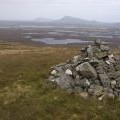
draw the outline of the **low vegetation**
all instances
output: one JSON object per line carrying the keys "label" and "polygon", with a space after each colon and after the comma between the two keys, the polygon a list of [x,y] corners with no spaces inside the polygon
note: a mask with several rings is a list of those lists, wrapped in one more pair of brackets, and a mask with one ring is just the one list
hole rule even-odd
{"label": "low vegetation", "polygon": [[[75,55],[79,53],[79,48],[67,48],[63,47],[59,48],[47,47],[37,47],[21,45],[17,43],[1,42],[0,45],[0,120],[120,120],[120,102],[117,100],[105,100],[99,103],[95,98],[91,98],[86,100],[82,98],[78,95],[69,94],[62,90],[54,84],[46,81],[49,75],[49,71],[51,66],[65,61]],[[120,52],[117,51],[118,55]]]}

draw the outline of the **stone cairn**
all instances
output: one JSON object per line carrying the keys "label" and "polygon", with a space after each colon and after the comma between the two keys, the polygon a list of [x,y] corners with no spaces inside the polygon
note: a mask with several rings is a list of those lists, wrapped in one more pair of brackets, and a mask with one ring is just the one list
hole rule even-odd
{"label": "stone cairn", "polygon": [[94,45],[89,45],[84,48],[81,49],[81,54],[77,56],[76,56],[71,60],[70,60],[65,63],[60,64],[52,67],[51,70],[51,76],[49,77],[49,81],[51,81],[57,83],[60,87],[61,88],[66,90],[71,93],[76,93],[80,95],[85,98],[89,97],[90,96],[94,96],[98,98],[98,100],[103,100],[104,97],[109,97],[111,98],[120,97],[120,60],[118,56],[115,57],[114,55],[110,50],[109,46],[107,46],[106,42],[102,42],[98,40],[96,40],[95,42],[94,40]]}

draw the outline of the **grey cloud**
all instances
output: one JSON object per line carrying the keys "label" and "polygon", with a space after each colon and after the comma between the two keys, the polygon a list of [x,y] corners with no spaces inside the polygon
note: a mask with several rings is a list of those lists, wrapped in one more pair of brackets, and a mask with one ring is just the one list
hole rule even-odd
{"label": "grey cloud", "polygon": [[113,22],[120,21],[120,0],[0,0],[0,13],[1,19],[25,19],[23,20],[34,19],[38,17],[53,18],[55,18],[56,19],[66,15],[69,15],[81,18],[92,20],[109,21],[109,22],[112,21]]}

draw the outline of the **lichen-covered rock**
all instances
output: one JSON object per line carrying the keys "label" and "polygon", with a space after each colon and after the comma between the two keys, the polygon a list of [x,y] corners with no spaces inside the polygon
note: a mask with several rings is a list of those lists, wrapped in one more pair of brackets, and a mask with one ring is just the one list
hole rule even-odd
{"label": "lichen-covered rock", "polygon": [[64,74],[63,75],[59,77],[57,81],[58,81],[59,86],[64,89],[64,88],[67,89],[74,86],[74,81],[72,77],[68,75]]}
{"label": "lichen-covered rock", "polygon": [[76,70],[79,72],[81,72],[79,73],[86,77],[92,77],[93,79],[97,78],[97,74],[95,69],[91,66],[89,62],[85,62],[81,64],[76,67]]}
{"label": "lichen-covered rock", "polygon": [[107,74],[105,73],[101,74],[99,74],[99,77],[102,84],[105,88],[108,87],[110,87],[110,80]]}

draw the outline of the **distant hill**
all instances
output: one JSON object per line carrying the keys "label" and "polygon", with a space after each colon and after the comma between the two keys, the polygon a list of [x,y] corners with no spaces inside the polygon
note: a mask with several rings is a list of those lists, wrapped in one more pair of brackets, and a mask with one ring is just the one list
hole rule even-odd
{"label": "distant hill", "polygon": [[64,17],[58,20],[54,21],[54,22],[58,23],[56,22],[60,23],[64,23],[65,25],[65,23],[70,24],[83,24],[91,22],[90,21],[82,19],[75,17],[68,16],[64,16]]}
{"label": "distant hill", "polygon": [[107,23],[96,21],[91,21],[83,19],[82,19],[75,17],[67,16],[65,16],[61,18],[57,20],[56,20],[45,18],[38,18],[34,20],[30,21],[0,21],[0,27],[4,27],[4,26],[8,27],[12,27],[16,26],[14,27],[19,26],[17,27],[22,26],[42,26],[40,25],[49,26],[70,26],[74,27],[72,26],[77,27],[75,26],[80,27],[111,27],[120,28],[120,23]]}
{"label": "distant hill", "polygon": [[82,19],[75,17],[68,16],[64,16],[64,17],[58,20],[52,21],[50,22],[57,24],[61,24],[74,25],[81,25],[85,26],[83,25],[87,26],[100,25],[113,25],[109,23],[105,23],[96,21],[91,21],[83,19]]}
{"label": "distant hill", "polygon": [[33,21],[40,22],[49,22],[54,21],[52,19],[44,18],[38,18]]}
{"label": "distant hill", "polygon": [[57,20],[55,20],[44,18],[38,18],[33,21],[41,22],[45,22],[56,23],[60,24],[58,23],[63,24],[99,24],[97,23],[102,24],[100,23],[104,24],[101,22],[95,21],[91,21],[83,19],[82,19],[75,17],[69,16],[65,16]]}
{"label": "distant hill", "polygon": [[81,27],[111,27],[120,28],[120,22],[116,23],[110,23],[97,21],[91,20],[93,21],[78,18],[77,17],[65,16],[63,18],[49,22],[54,24],[57,25],[69,25]]}

